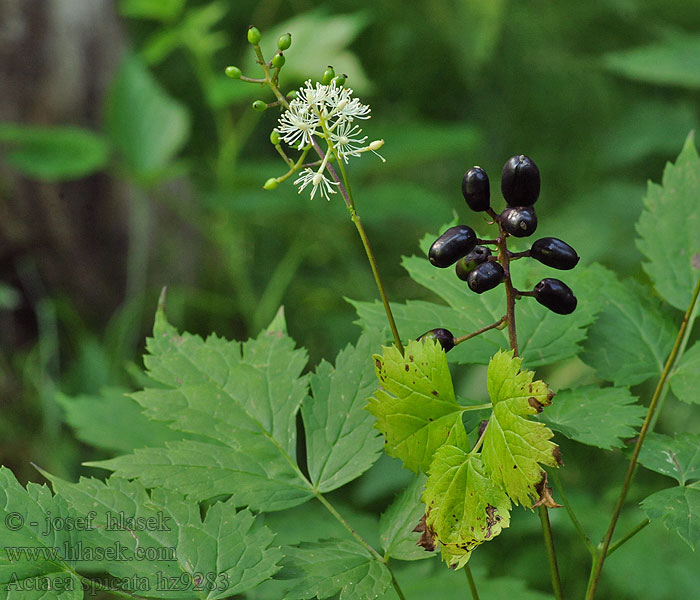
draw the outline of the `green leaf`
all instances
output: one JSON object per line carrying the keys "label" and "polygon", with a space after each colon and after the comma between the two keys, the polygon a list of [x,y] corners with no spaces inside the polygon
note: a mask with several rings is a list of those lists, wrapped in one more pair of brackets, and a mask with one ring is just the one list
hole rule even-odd
{"label": "green leaf", "polygon": [[648,260],[643,266],[660,295],[673,306],[685,312],[700,274],[700,213],[697,209],[697,199],[700,195],[700,159],[695,146],[692,132],[687,138],[683,148],[675,164],[668,163],[665,167],[661,185],[649,182],[644,202],[645,208],[637,223],[637,230],[640,237],[637,241],[637,246]]}
{"label": "green leaf", "polygon": [[511,351],[497,353],[490,361],[487,376],[488,389],[493,405],[493,412],[484,435],[481,457],[489,475],[495,484],[501,485],[513,502],[531,506],[530,498],[540,498],[535,486],[542,481],[544,473],[539,464],[558,467],[559,447],[550,440],[554,434],[542,423],[529,420],[528,416],[534,415],[550,404],[554,394],[542,380],[533,381],[534,371],[520,371],[523,359],[514,357]]}
{"label": "green leaf", "polygon": [[112,84],[106,107],[106,125],[110,138],[119,151],[124,162],[134,175],[146,182],[151,182],[162,173],[185,143],[189,133],[189,115],[184,106],[167,95],[137,56],[129,56],[123,62]]}
{"label": "green leaf", "polygon": [[373,600],[383,593],[391,583],[391,576],[386,566],[371,556],[363,546],[353,541],[326,541],[317,543],[305,543],[298,546],[284,548],[285,558],[283,571],[279,574],[280,578],[291,579],[293,585],[285,596],[285,600],[304,600],[312,598],[324,599],[339,593],[339,600]]}
{"label": "green leaf", "polygon": [[586,444],[606,449],[624,446],[622,439],[633,437],[641,425],[647,409],[635,403],[637,399],[625,388],[587,386],[556,393],[556,402],[540,415],[539,419],[553,429],[560,432],[568,438]]}
{"label": "green leaf", "polygon": [[642,508],[651,521],[660,520],[668,530],[677,533],[694,551],[700,543],[700,488],[698,482],[690,486],[679,486],[660,491],[648,497],[641,502]]}
{"label": "green leaf", "polygon": [[147,446],[161,446],[167,441],[178,440],[188,436],[173,430],[163,423],[147,419],[137,401],[127,396],[126,390],[117,388],[106,388],[98,395],[81,395],[73,397],[58,393],[57,400],[66,412],[66,422],[73,428],[78,439],[95,447],[124,452]]}
{"label": "green leaf", "polygon": [[501,487],[486,473],[480,457],[455,446],[446,444],[440,447],[435,454],[423,498],[427,507],[426,514],[427,529],[440,544],[443,559],[452,568],[461,568],[469,559],[472,551],[481,544],[492,539],[500,533],[503,528],[509,526],[511,502]]}
{"label": "green leaf", "polygon": [[689,404],[700,404],[700,342],[696,342],[688,351],[683,354],[678,364],[671,377],[670,381],[671,389],[678,399]]}
{"label": "green leaf", "polygon": [[280,331],[278,319],[255,339],[243,343],[226,341],[213,335],[206,340],[191,334],[180,334],[168,323],[161,307],[157,314],[153,337],[146,342],[149,354],[143,357],[149,376],[165,387],[146,389],[133,395],[149,418],[170,424],[171,429],[203,437],[206,441],[187,440],[171,442],[162,448],[147,448],[110,460],[90,464],[113,470],[123,477],[140,479],[147,487],[163,486],[202,500],[222,494],[233,494],[237,503],[258,510],[280,510],[306,501],[312,494],[311,486],[296,464],[296,418],[299,407],[307,392],[307,376],[300,376],[307,359],[305,350],[294,349],[294,342]]}
{"label": "green leaf", "polygon": [[[82,598],[81,582],[72,571],[73,560],[65,560],[54,549],[61,549],[66,545],[74,548],[78,540],[78,532],[73,530],[46,528],[46,518],[58,518],[66,522],[77,517],[63,498],[53,497],[47,487],[31,483],[24,489],[9,469],[0,466],[0,515],[3,520],[2,546],[0,546],[0,589],[5,590],[7,599],[19,598],[33,600],[48,598],[67,600]],[[39,591],[50,582],[55,582],[56,593],[52,595]],[[57,586],[61,586],[67,591],[61,592]],[[38,591],[22,591],[33,589]]]}
{"label": "green leaf", "polygon": [[[92,516],[91,529],[82,531],[82,548],[84,553],[103,548],[121,548],[116,558],[94,561],[93,566],[120,578],[138,577],[148,581],[148,590],[159,590],[158,597],[215,599],[241,593],[268,579],[281,568],[277,563],[283,558],[279,548],[270,547],[274,536],[270,530],[258,523],[248,510],[237,512],[233,501],[216,503],[209,508],[203,520],[198,502],[170,491],[157,489],[148,494],[140,483],[113,478],[106,482],[83,478],[75,485],[48,474],[58,496],[64,498],[80,514]],[[177,584],[169,593],[163,593],[163,578]]]}
{"label": "green leaf", "polygon": [[11,124],[0,124],[0,142],[11,144],[11,149],[4,154],[7,162],[28,176],[43,180],[52,181],[79,179],[102,169],[108,163],[110,151],[109,146],[103,137],[88,130],[70,126],[58,127],[33,127]]}
{"label": "green leaf", "polygon": [[694,89],[700,88],[700,36],[675,33],[662,41],[624,51],[605,54],[604,63],[608,70],[633,80],[641,81],[659,85],[671,85]]}
{"label": "green leaf", "polygon": [[700,434],[677,434],[674,438],[653,432],[647,435],[639,457],[639,462],[645,467],[662,474],[674,478],[683,486],[688,481],[700,479]]}
{"label": "green leaf", "polygon": [[[455,276],[453,269],[437,269],[427,259],[414,256],[403,258],[402,262],[412,279],[441,297],[448,306],[422,301],[408,301],[404,304],[392,304],[399,331],[411,340],[436,327],[446,327],[457,337],[471,333],[500,319],[505,313],[505,298],[502,287],[480,295],[472,293],[465,284]],[[579,300],[577,310],[571,315],[557,315],[529,298],[523,298],[517,303],[516,314],[520,352],[528,366],[539,366],[552,363],[577,354],[586,334],[586,328],[593,319],[599,303],[597,279],[604,270],[600,265],[593,265],[585,268],[579,268],[567,274],[566,281],[575,292]],[[490,330],[450,350],[449,361],[465,364],[487,364],[490,358],[497,350],[509,347],[507,330]],[[513,268],[514,284],[519,289],[532,289],[541,278],[551,276],[551,270],[533,261],[518,261]],[[358,313],[359,323],[363,329],[385,329],[386,316],[383,307],[378,301],[373,303],[352,301]],[[426,253],[435,236],[426,236],[420,243]]]}
{"label": "green leaf", "polygon": [[421,499],[426,479],[422,474],[414,477],[409,486],[401,493],[381,516],[380,521],[380,534],[381,546],[386,552],[386,556],[401,560],[410,561],[433,557],[433,555],[417,544],[420,536],[415,530],[425,513],[425,506]]}
{"label": "green leaf", "polygon": [[385,450],[390,455],[402,460],[405,467],[415,472],[428,470],[435,450],[453,436],[466,443],[466,435],[461,417],[463,409],[456,400],[444,350],[440,345],[432,340],[420,342],[414,340],[407,344],[403,357],[395,346],[385,348],[382,356],[374,355],[377,376],[381,386],[369,400],[368,410],[377,418],[376,428],[384,435],[386,442]]}
{"label": "green leaf", "polygon": [[614,382],[616,386],[625,386],[638,384],[652,377],[660,377],[664,364],[674,342],[676,327],[666,314],[660,311],[660,302],[651,296],[649,289],[630,279],[621,283],[611,271],[606,271],[599,280],[599,294],[602,301],[602,307],[595,322],[590,328],[581,359],[594,369],[601,378]]}
{"label": "green leaf", "polygon": [[311,482],[322,492],[331,491],[358,477],[373,465],[380,455],[384,443],[374,427],[375,420],[365,409],[367,399],[377,386],[370,354],[382,343],[379,334],[363,334],[355,347],[349,345],[338,354],[335,368],[325,361],[321,362],[311,379],[312,396],[305,401],[302,407],[302,414],[306,432],[307,464]]}

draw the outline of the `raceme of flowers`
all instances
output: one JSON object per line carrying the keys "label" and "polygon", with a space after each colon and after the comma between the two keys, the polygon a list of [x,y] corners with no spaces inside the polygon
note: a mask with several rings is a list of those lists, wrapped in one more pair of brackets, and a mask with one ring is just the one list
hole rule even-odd
{"label": "raceme of flowers", "polygon": [[[294,183],[299,186],[299,194],[311,184],[311,199],[318,191],[320,196],[329,199],[330,194],[334,194],[339,183],[330,179],[325,173],[329,158],[333,153],[347,164],[349,157],[360,156],[363,152],[371,151],[375,153],[384,144],[383,140],[377,140],[366,145],[367,138],[355,119],[370,119],[370,107],[352,97],[353,89],[337,85],[333,80],[328,86],[320,83],[313,84],[308,79],[279,119],[279,125],[276,129],[281,139],[290,146],[302,151],[315,147],[323,157],[318,168],[304,167]],[[325,141],[326,148],[320,147],[319,140]]]}

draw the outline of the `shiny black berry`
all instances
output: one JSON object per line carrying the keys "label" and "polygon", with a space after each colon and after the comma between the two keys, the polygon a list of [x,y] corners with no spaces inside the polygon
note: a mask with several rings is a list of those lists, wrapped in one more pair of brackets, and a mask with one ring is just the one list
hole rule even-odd
{"label": "shiny black berry", "polygon": [[473,229],[464,225],[458,225],[447,230],[433,243],[429,251],[429,260],[435,266],[442,268],[449,267],[462,257],[466,255],[473,250],[476,245],[477,238]]}
{"label": "shiny black berry", "polygon": [[477,266],[487,261],[491,254],[491,250],[484,246],[477,245],[468,255],[458,260],[455,266],[455,270],[458,278],[464,281],[467,281],[468,274]]}
{"label": "shiny black berry", "polygon": [[506,208],[500,215],[499,220],[504,230],[508,233],[515,237],[527,237],[533,234],[537,227],[537,217],[533,206],[517,206]]}
{"label": "shiny black berry", "polygon": [[557,269],[564,270],[573,269],[579,261],[579,257],[573,248],[563,241],[557,238],[550,237],[546,237],[537,240],[533,243],[530,252],[531,257],[546,265]]}
{"label": "shiny black berry", "polygon": [[423,341],[426,339],[432,339],[439,342],[445,352],[447,352],[454,347],[454,336],[449,330],[442,328],[435,328],[423,334],[416,339],[419,341]]}
{"label": "shiny black berry", "polygon": [[535,163],[528,157],[524,155],[517,155],[510,158],[505,164],[502,172],[501,185],[502,194],[509,206],[531,206],[537,201],[540,191],[540,175],[539,170]]}
{"label": "shiny black berry", "polygon": [[468,276],[467,281],[469,288],[473,291],[479,294],[494,288],[504,280],[505,274],[503,267],[497,262],[484,262],[471,271]]}
{"label": "shiny black berry", "polygon": [[468,206],[474,211],[486,211],[490,206],[490,186],[488,177],[484,169],[478,166],[475,166],[468,170],[463,177],[462,184],[462,192]]}
{"label": "shiny black berry", "polygon": [[545,278],[538,283],[533,290],[535,299],[541,304],[556,313],[561,314],[569,314],[573,312],[577,305],[577,300],[570,288],[560,280],[552,278]]}

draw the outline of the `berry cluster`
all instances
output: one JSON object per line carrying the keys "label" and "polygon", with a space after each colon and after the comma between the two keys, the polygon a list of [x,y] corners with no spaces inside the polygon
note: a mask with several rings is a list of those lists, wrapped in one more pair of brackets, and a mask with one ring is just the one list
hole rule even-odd
{"label": "berry cluster", "polygon": [[[489,179],[484,169],[478,166],[473,167],[466,172],[462,180],[462,193],[469,208],[477,212],[486,212],[499,227],[499,237],[494,240],[480,240],[470,226],[462,225],[449,228],[432,245],[429,251],[429,260],[436,267],[445,268],[455,265],[456,276],[467,283],[470,290],[479,294],[492,289],[507,280],[511,286],[509,269],[510,261],[525,257],[530,257],[550,267],[562,270],[573,269],[580,259],[573,247],[558,238],[548,237],[537,239],[527,251],[516,253],[507,250],[507,240],[510,236],[521,238],[532,236],[537,227],[537,217],[534,207],[540,192],[540,173],[535,163],[526,155],[515,155],[504,164],[501,179],[501,192],[508,206],[498,215],[491,207]],[[544,278],[530,291],[520,291],[513,288],[515,298],[532,296],[541,304],[557,314],[571,314],[576,308],[577,300],[571,289],[562,281],[552,278]],[[429,337],[439,341],[446,352],[454,346],[454,338],[448,330],[436,329],[425,333],[419,339]],[[495,257],[488,245],[496,246],[498,253]]]}

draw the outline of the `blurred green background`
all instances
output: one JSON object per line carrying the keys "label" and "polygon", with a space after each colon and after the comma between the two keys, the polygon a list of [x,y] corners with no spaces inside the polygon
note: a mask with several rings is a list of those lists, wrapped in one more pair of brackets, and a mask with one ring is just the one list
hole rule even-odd
{"label": "blurred green background", "polygon": [[[538,234],[562,237],[579,251],[583,264],[598,261],[624,275],[642,276],[634,231],[648,178],[659,182],[665,161],[674,160],[700,113],[700,14],[696,0],[563,2],[488,0],[367,1],[200,0],[42,1],[1,5],[0,195],[0,463],[11,467],[21,480],[38,479],[31,461],[61,476],[77,477],[82,460],[108,454],[74,433],[65,420],[106,389],[116,393],[138,386],[140,359],[161,289],[166,285],[169,320],[183,330],[243,339],[256,334],[284,304],[291,336],[309,351],[312,366],[359,335],[347,297],[371,301],[377,294],[359,240],[340,199],[311,201],[288,182],[274,191],[263,191],[262,182],[287,170],[267,139],[278,115],[273,108],[260,115],[249,107],[254,98],[272,99],[266,90],[224,77],[224,68],[231,63],[258,77],[245,36],[249,23],[259,27],[269,56],[279,33],[293,33],[281,79],[288,91],[332,65],[373,111],[364,129],[370,139],[384,138],[385,165],[371,155],[352,161],[349,169],[358,208],[374,247],[390,299],[431,298],[400,267],[400,256],[418,253],[418,239],[454,217],[477,226],[481,217],[468,213],[460,194],[461,174],[476,163],[488,170],[495,191],[506,158],[524,152],[537,162],[543,178]],[[636,549],[624,549],[609,562],[606,598],[693,598],[700,586],[698,562],[660,527],[651,526]],[[601,454],[563,440],[564,454],[578,457],[563,474],[572,499],[595,530],[600,506],[610,507],[624,464],[619,453]],[[539,541],[537,520],[524,511],[505,534],[478,555],[483,572],[518,575],[547,590],[540,545],[534,555],[523,550]],[[351,490],[354,510],[382,509],[403,480],[394,463],[385,459]],[[566,579],[585,586],[587,560],[562,514],[557,514]],[[697,418],[670,402],[659,429],[698,428]],[[646,473],[637,500],[659,487],[659,479]],[[463,375],[465,387],[483,372]],[[637,567],[645,577],[630,581]]]}

